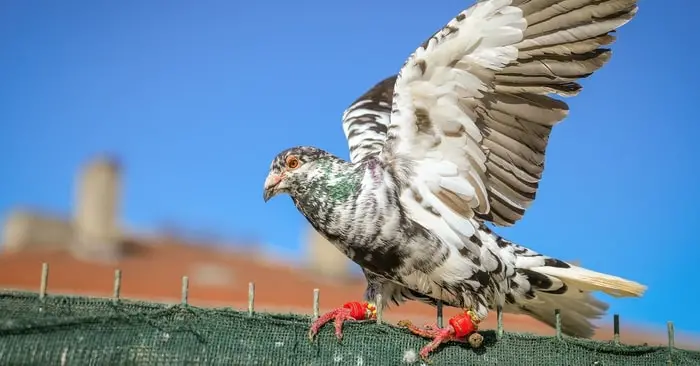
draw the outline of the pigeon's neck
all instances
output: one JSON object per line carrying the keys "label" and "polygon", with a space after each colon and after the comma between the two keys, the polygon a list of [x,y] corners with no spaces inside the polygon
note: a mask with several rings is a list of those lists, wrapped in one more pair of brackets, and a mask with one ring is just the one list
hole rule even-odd
{"label": "pigeon's neck", "polygon": [[352,206],[358,195],[361,188],[362,176],[362,170],[350,163],[336,158],[323,158],[316,162],[314,167],[298,185],[292,197],[296,206],[307,219],[318,229],[326,229],[331,222],[335,222]]}
{"label": "pigeon's neck", "polygon": [[413,237],[420,236],[425,239],[425,234],[421,227],[416,227],[407,216],[400,202],[400,192],[392,172],[379,158],[368,158],[361,163],[353,164],[341,161],[329,165],[319,164],[314,171],[309,173],[301,192],[291,195],[298,208],[316,230],[350,259],[364,268],[377,273],[388,273],[398,269],[403,259],[408,255],[402,248],[405,243]]}
{"label": "pigeon's neck", "polygon": [[317,201],[325,201],[331,204],[338,205],[342,205],[355,199],[361,187],[361,183],[363,174],[363,169],[348,162],[335,158],[328,158],[319,160],[314,170],[307,177],[307,189],[304,197],[308,202]]}
{"label": "pigeon's neck", "polygon": [[325,158],[316,162],[314,169],[308,172],[304,180],[298,183],[296,191],[292,196],[295,205],[317,231],[336,244],[343,242],[349,237],[353,235],[355,230],[363,230],[358,224],[358,216],[366,215],[366,212],[358,212],[365,208],[366,195],[372,194],[372,178],[373,168],[366,163],[354,164],[335,158]]}

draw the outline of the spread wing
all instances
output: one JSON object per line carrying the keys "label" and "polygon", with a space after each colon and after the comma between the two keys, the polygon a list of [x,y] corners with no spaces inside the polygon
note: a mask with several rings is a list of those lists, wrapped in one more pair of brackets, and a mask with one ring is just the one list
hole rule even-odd
{"label": "spread wing", "polygon": [[[636,0],[484,0],[462,12],[414,52],[403,66],[395,83],[387,138],[382,157],[389,163],[405,161],[406,183],[414,193],[413,199],[445,220],[452,228],[465,227],[466,219],[474,217],[507,226],[519,220],[534,199],[544,167],[545,150],[552,126],[564,119],[568,112],[568,104],[547,95],[574,96],[582,89],[576,80],[586,77],[604,65],[610,59],[610,49],[600,48],[615,41],[611,33],[636,15]],[[380,146],[378,133],[366,141],[377,141]],[[467,228],[462,234],[470,234]]]}
{"label": "spread wing", "polygon": [[387,128],[390,122],[390,118],[393,90],[396,79],[396,74],[379,82],[356,100],[344,111],[342,118],[342,125],[347,140],[350,153],[351,162],[357,162],[382,151],[386,136]]}

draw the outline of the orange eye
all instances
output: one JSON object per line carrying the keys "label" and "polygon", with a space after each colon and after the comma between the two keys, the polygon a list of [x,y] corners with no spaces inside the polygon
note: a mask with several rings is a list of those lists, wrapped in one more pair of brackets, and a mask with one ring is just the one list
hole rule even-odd
{"label": "orange eye", "polygon": [[286,165],[288,169],[295,169],[299,167],[300,163],[299,159],[295,156],[288,156],[286,160]]}

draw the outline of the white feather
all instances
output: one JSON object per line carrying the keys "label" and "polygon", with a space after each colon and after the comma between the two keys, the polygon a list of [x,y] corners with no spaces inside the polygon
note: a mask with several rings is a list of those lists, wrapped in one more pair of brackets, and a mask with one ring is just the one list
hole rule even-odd
{"label": "white feather", "polygon": [[635,282],[624,279],[619,277],[598,272],[575,266],[571,266],[571,268],[545,267],[540,267],[530,268],[534,271],[552,276],[577,285],[580,289],[590,291],[602,291],[610,295],[618,297],[635,296],[640,296],[645,292],[646,287]]}
{"label": "white feather", "polygon": [[[508,0],[481,2],[462,14],[469,15],[461,20],[454,20],[448,25],[457,31],[450,33],[446,27],[424,48],[420,48],[411,56],[402,70],[395,86],[396,94],[394,98],[397,113],[392,114],[392,124],[409,126],[416,123],[415,111],[421,109],[428,112],[428,117],[432,124],[429,132],[422,132],[414,128],[399,128],[394,154],[404,156],[417,162],[412,189],[420,193],[422,207],[436,211],[447,226],[461,237],[468,238],[475,234],[475,229],[470,220],[473,215],[458,214],[439,198],[440,191],[446,191],[459,196],[467,207],[489,206],[487,202],[478,198],[487,196],[486,188],[477,169],[484,170],[483,163],[476,167],[472,165],[472,161],[483,162],[485,155],[476,148],[468,148],[468,141],[482,141],[482,134],[472,118],[460,105],[460,98],[480,97],[487,86],[479,76],[466,70],[453,67],[454,61],[459,60],[484,68],[499,68],[517,58],[518,50],[513,45],[521,40],[526,23],[519,8],[508,7]],[[455,144],[444,141],[461,132],[466,132],[467,139]]]}

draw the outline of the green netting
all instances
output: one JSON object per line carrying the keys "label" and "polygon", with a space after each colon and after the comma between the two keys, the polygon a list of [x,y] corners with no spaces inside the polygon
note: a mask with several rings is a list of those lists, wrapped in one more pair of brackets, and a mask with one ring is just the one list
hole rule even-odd
{"label": "green netting", "polygon": [[[345,324],[345,339],[340,343],[334,338],[332,326],[325,326],[313,344],[306,338],[310,318],[296,315],[249,314],[231,309],[206,309],[183,305],[169,305],[121,300],[117,302],[107,299],[60,296],[49,296],[41,300],[35,293],[0,292],[0,365],[170,365],[187,364],[234,365],[406,365],[427,341],[396,327],[367,322]],[[462,345],[447,345],[431,356],[433,365],[665,365],[671,360],[673,365],[700,365],[700,352],[660,347],[616,345],[612,343],[507,333],[497,341],[494,331],[484,331],[485,342],[481,349],[474,350]]]}

